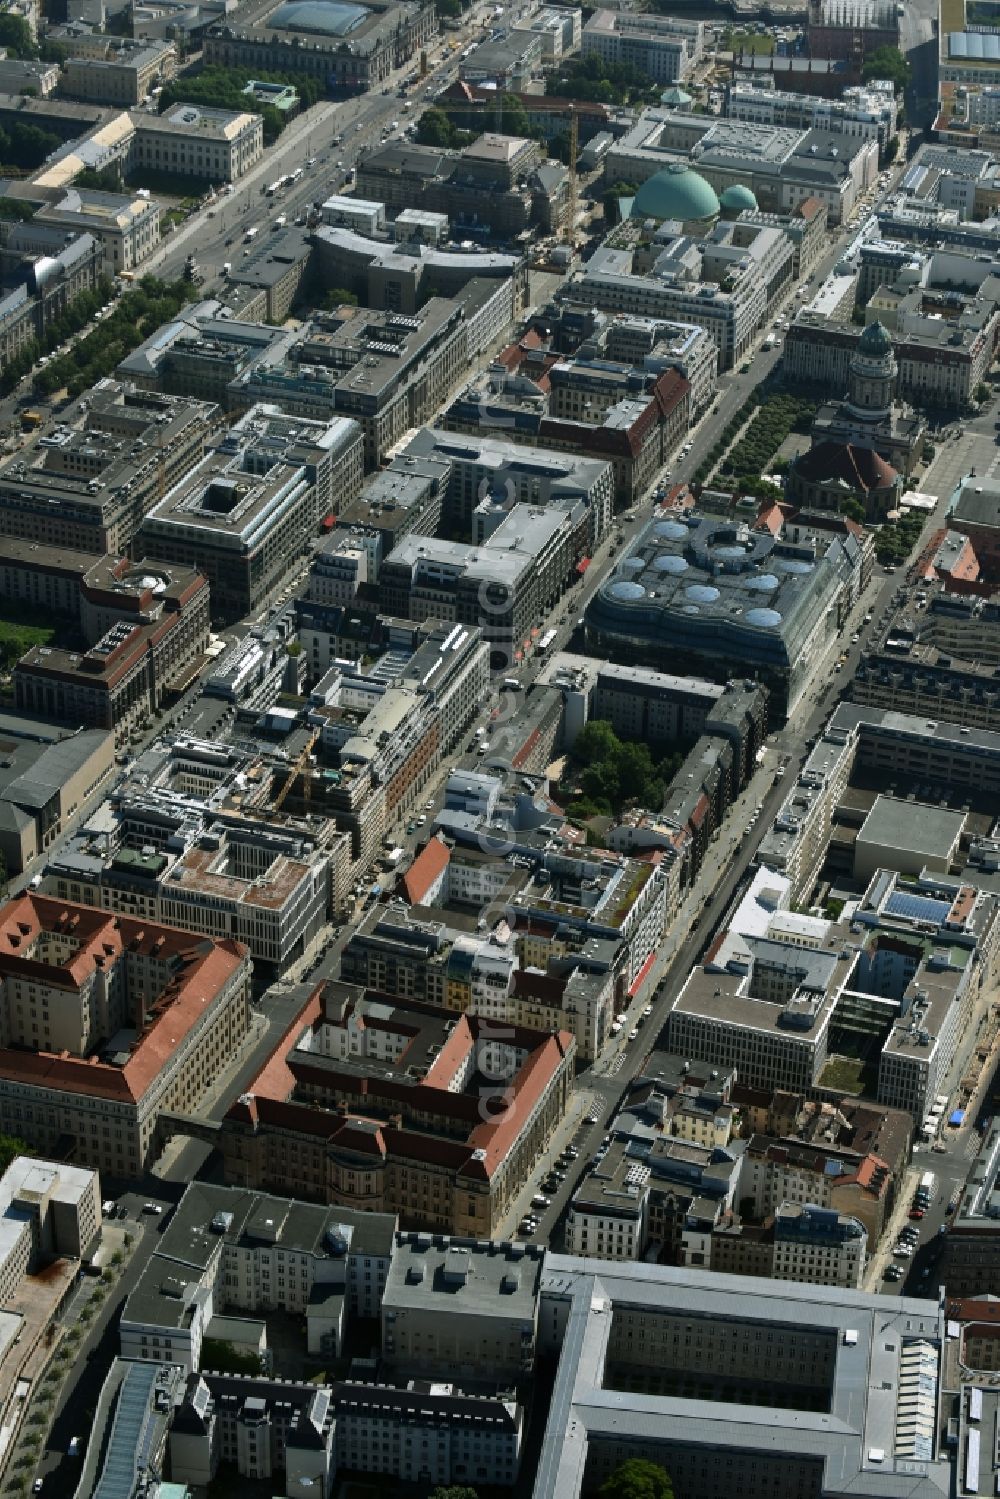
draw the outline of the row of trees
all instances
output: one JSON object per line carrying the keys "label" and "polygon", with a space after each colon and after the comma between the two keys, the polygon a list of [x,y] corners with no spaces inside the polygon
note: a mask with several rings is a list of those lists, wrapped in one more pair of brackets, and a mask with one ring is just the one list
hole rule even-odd
{"label": "row of trees", "polygon": [[0,395],[8,395],[33,368],[40,357],[57,347],[89,322],[100,307],[110,298],[113,289],[110,280],[103,279],[95,290],[81,293],[63,313],[49,323],[42,338],[32,340],[22,348],[17,357],[6,366],[0,378]]}
{"label": "row of trees", "polygon": [[883,565],[898,565],[906,560],[916,544],[925,525],[925,517],[915,512],[906,512],[895,525],[882,525],[875,538],[875,548],[878,561]]}
{"label": "row of trees", "polygon": [[792,431],[808,433],[816,411],[816,403],[805,398],[781,392],[765,396],[747,430],[722,462],[721,468],[724,475],[732,475],[741,486],[747,481],[759,479],[763,471],[769,466],[781,444]]}
{"label": "row of trees", "polygon": [[304,107],[312,106],[324,95],[321,81],[306,75],[258,72],[252,75],[245,70],[212,65],[193,75],[178,76],[164,86],[159,101],[160,113],[178,102],[183,102],[237,111],[257,112],[263,117],[265,143],[270,145],[277,139],[287,122],[287,116],[272,105],[261,103],[243,92],[251,77],[267,82],[290,84],[295,87]]}
{"label": "row of trees", "polygon": [[70,398],[75,398],[111,372],[121,360],[162,324],[174,317],[183,306],[197,295],[195,286],[182,280],[166,283],[152,276],[144,276],[136,288],[122,296],[111,316],[75,345],[71,351],[35,373],[34,388],[40,395],[49,395],[65,386]]}

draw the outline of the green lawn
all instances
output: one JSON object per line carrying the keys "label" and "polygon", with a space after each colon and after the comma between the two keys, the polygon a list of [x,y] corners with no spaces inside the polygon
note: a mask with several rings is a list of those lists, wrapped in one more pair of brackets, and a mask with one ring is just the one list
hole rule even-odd
{"label": "green lawn", "polygon": [[32,647],[48,645],[56,634],[56,625],[37,622],[30,622],[23,618],[13,620],[0,618],[0,666],[9,668]]}
{"label": "green lawn", "polygon": [[818,1081],[820,1087],[836,1090],[849,1094],[860,1094],[863,1090],[863,1075],[865,1064],[862,1059],[839,1056],[829,1058]]}
{"label": "green lawn", "polygon": [[732,51],[737,54],[741,51],[759,55],[770,55],[774,53],[775,47],[775,41],[773,37],[754,33],[746,33],[736,32],[733,37]]}

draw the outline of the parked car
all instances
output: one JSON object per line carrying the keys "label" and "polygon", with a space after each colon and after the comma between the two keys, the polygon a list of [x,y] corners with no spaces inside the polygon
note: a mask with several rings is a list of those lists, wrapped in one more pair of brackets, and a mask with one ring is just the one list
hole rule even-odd
{"label": "parked car", "polygon": [[543,1209],[550,1207],[550,1198],[541,1193],[536,1193],[531,1200],[531,1206]]}

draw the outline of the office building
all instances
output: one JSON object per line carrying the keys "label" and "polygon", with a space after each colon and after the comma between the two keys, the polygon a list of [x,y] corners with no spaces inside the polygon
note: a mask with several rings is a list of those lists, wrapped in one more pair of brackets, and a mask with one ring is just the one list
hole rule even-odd
{"label": "office building", "polygon": [[184,309],[174,321],[165,325],[121,361],[117,371],[119,378],[140,389],[153,390],[214,402],[223,410],[245,410],[247,404],[231,399],[239,376],[252,365],[270,359],[275,352],[287,350],[294,343],[295,333],[223,315],[222,304],[209,300]]}
{"label": "office building", "polygon": [[205,1338],[212,1338],[212,1321],[223,1312],[260,1314],[280,1310],[305,1318],[309,1354],[340,1359],[349,1320],[377,1318],[391,1263],[396,1219],[382,1212],[332,1209],[250,1189],[197,1182],[188,1187],[126,1300],[118,1327],[124,1357],[160,1359],[182,1365],[189,1374],[201,1368]]}
{"label": "office building", "polygon": [[0,465],[0,534],[94,555],[127,555],[144,516],[200,458],[222,414],[210,403],[149,393],[106,379],[64,413],[53,427],[43,427],[27,444]]}
{"label": "office building", "polygon": [[249,1032],[250,960],[245,946],[228,938],[200,942],[188,932],[51,899],[35,892],[10,899],[0,912],[0,964],[4,996],[4,1018],[0,1065],[0,1127],[37,1150],[72,1149],[78,1161],[117,1178],[139,1176],[158,1156],[157,1119],[162,1110],[193,1114],[227,1062],[239,1053]]}
{"label": "office building", "polygon": [[350,501],[360,492],[363,473],[363,442],[358,423],[336,415],[323,422],[288,416],[273,405],[255,406],[171,486],[145,517],[140,528],[140,546],[201,567],[211,583],[214,618],[227,620],[245,617],[274,594],[311,540],[335,499]]}
{"label": "office building", "polygon": [[828,649],[860,574],[861,554],[855,538],[785,526],[776,536],[768,527],[757,529],[746,521],[693,513],[649,522],[588,605],[585,618],[588,647],[596,653],[629,662],[658,664],[666,645],[675,669],[716,675],[724,659],[727,677],[740,668],[767,685],[773,713],[790,713]]}
{"label": "office building", "polygon": [[136,566],[123,558],[95,558],[10,538],[0,538],[0,573],[13,597],[26,597],[34,607],[78,618],[85,647],[80,651],[33,646],[16,664],[12,676],[17,709],[55,720],[114,732],[116,746],[125,745],[131,732],[158,711],[170,693],[189,680],[209,640],[209,591],[202,573],[145,559]]}
{"label": "office building", "polygon": [[704,22],[686,21],[670,16],[651,14],[634,15],[621,10],[596,10],[584,26],[581,39],[583,56],[594,55],[608,63],[629,65],[644,73],[657,83],[669,84],[686,81],[701,59],[704,51]]}
{"label": "office building", "polygon": [[437,242],[447,234],[447,217],[424,208],[404,209],[392,225],[395,241],[374,238],[343,223],[321,226],[310,236],[318,271],[326,285],[331,282],[356,295],[364,307],[412,316],[432,297],[454,297],[476,281],[508,283],[505,290],[511,311],[499,330],[504,333],[524,300],[526,268],[520,255],[506,252],[447,248]]}
{"label": "office building", "polygon": [[516,652],[529,647],[532,627],[545,616],[578,578],[579,567],[590,548],[589,517],[582,499],[570,509],[515,504],[480,545],[444,541],[412,534],[399,543],[383,562],[378,579],[381,608],[388,614],[418,620],[443,617],[447,622],[478,627],[488,645],[494,661],[513,663]]}
{"label": "office building", "polygon": [[[397,1213],[402,1224],[483,1238],[497,1232],[544,1155],[570,1102],[576,1047],[569,1033],[546,1034],[509,1026],[498,1041],[495,1023],[398,997],[368,998],[354,986],[331,982],[311,998],[246,1091],[225,1113],[221,1140],[227,1180],[265,1188],[279,1186],[308,1198],[366,1210]],[[485,1065],[494,1081],[481,1083]]]}
{"label": "office building", "polygon": [[387,1367],[396,1374],[510,1382],[522,1380],[533,1371],[537,1351],[536,1326],[544,1253],[541,1247],[530,1244],[483,1241],[470,1237],[449,1238],[430,1233],[398,1233],[382,1303],[382,1354]]}
{"label": "office building", "polygon": [[100,1181],[96,1171],[77,1166],[17,1155],[0,1178],[0,1301],[6,1306],[16,1295],[24,1276],[41,1268],[56,1255],[82,1260],[95,1246],[102,1224]]}
{"label": "office building", "polygon": [[571,1499],[594,1492],[628,1458],[647,1459],[667,1469],[678,1492],[727,1492],[736,1479],[750,1499],[781,1493],[795,1499],[850,1493],[871,1499],[890,1494],[939,1499],[951,1491],[953,1465],[934,1440],[944,1330],[942,1311],[933,1300],[887,1298],[838,1287],[704,1274],[700,1269],[643,1265],[613,1266],[573,1256],[549,1254],[542,1276],[538,1321],[539,1351],[558,1361],[533,1499]]}

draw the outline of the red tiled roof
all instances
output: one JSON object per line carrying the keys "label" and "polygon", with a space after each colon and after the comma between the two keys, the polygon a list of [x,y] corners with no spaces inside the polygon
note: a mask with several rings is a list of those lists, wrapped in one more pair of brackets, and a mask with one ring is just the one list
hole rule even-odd
{"label": "red tiled roof", "polygon": [[450,851],[439,837],[433,836],[417,856],[410,868],[402,878],[407,899],[412,904],[421,904],[435,882],[450,863]]}
{"label": "red tiled roof", "polygon": [[818,482],[839,479],[861,493],[890,488],[896,483],[897,473],[890,464],[873,450],[835,441],[821,441],[795,461],[796,472],[807,480]]}

